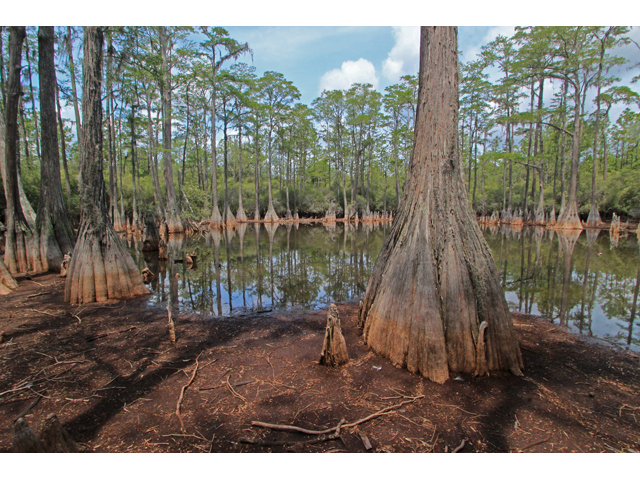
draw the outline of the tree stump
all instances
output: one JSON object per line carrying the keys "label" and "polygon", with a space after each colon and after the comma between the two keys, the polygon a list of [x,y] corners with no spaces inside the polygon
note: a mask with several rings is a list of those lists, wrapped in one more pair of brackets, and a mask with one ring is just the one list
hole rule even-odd
{"label": "tree stump", "polygon": [[155,276],[151,270],[147,267],[145,267],[142,271],[141,273],[143,281],[146,284],[151,283],[155,277]]}
{"label": "tree stump", "polygon": [[44,453],[45,451],[43,444],[30,427],[24,418],[20,417],[14,424],[13,429],[14,433],[13,444],[13,453]]}
{"label": "tree stump", "polygon": [[320,364],[330,366],[336,366],[344,364],[349,361],[347,350],[346,343],[341,331],[341,325],[336,305],[331,303],[329,310],[322,351],[320,359]]}
{"label": "tree stump", "polygon": [[167,246],[164,240],[160,238],[159,245],[159,250],[158,248],[159,254],[159,259],[163,261],[169,260],[168,259],[168,255]]}
{"label": "tree stump", "polygon": [[143,237],[143,242],[142,251],[145,252],[158,251],[160,242],[160,235],[155,223],[152,219],[146,219],[145,223],[145,227]]}
{"label": "tree stump", "polygon": [[71,259],[71,252],[67,252],[63,257],[63,260],[60,267],[60,272],[59,276],[62,277],[66,277]]}
{"label": "tree stump", "polygon": [[62,426],[55,414],[50,414],[44,422],[40,436],[45,452],[50,453],[79,453],[79,447],[64,428]]}

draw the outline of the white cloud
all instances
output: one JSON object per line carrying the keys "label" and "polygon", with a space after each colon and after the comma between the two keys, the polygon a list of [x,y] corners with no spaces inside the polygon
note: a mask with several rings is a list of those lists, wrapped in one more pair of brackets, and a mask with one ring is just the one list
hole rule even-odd
{"label": "white cloud", "polygon": [[[484,46],[493,41],[500,35],[508,38],[512,37],[515,32],[515,27],[511,26],[495,26],[491,27],[483,27],[488,28],[485,34],[479,42],[463,50],[463,54],[461,60],[465,63],[476,59],[481,52],[481,47]],[[473,27],[476,28],[483,28],[481,27]]]}
{"label": "white cloud", "polygon": [[370,83],[376,90],[378,86],[378,80],[374,65],[368,60],[361,58],[356,61],[344,61],[340,69],[334,69],[327,72],[321,76],[319,92],[324,90],[345,89],[350,88],[353,83]]}
{"label": "white cloud", "polygon": [[391,81],[397,81],[400,77],[404,75],[417,73],[419,64],[420,27],[393,27],[395,40],[395,44],[389,53],[387,58],[383,63],[383,67],[382,71],[384,76]]}

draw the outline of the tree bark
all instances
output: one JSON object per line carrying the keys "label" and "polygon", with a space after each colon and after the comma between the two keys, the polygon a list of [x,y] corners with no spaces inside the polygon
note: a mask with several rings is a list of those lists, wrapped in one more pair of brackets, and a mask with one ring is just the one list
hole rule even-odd
{"label": "tree bark", "polygon": [[246,223],[248,219],[245,212],[243,207],[242,194],[242,125],[241,122],[238,126],[238,189],[238,208],[236,216],[236,221],[240,223]]}
{"label": "tree bark", "polygon": [[481,375],[490,370],[507,370],[520,376],[523,365],[511,318],[491,253],[469,208],[464,181],[458,141],[457,32],[456,27],[421,27],[421,41],[418,107],[412,156],[400,208],[374,267],[359,315],[360,325],[364,327],[364,341],[377,353],[388,358],[394,363],[442,384],[449,377],[449,372],[469,372]]}
{"label": "tree bark", "polygon": [[81,182],[80,186],[81,202],[81,221],[76,244],[67,275],[65,289],[65,301],[74,304],[106,301],[111,298],[126,298],[149,292],[143,284],[141,275],[123,241],[115,231],[109,219],[103,175],[102,149],[103,145],[102,128],[102,60],[103,30],[97,27],[85,27],[84,41],[83,78],[83,131],[81,149]]}
{"label": "tree bark", "polygon": [[56,81],[55,89],[56,93],[56,98],[57,114],[58,124],[60,133],[61,149],[63,163],[63,167],[65,174],[65,184],[67,195],[67,202],[70,202],[71,198],[71,190],[70,181],[67,158],[66,149],[66,145],[64,129],[64,123],[62,119],[59,97],[59,89]]}
{"label": "tree bark", "polygon": [[273,128],[270,127],[268,139],[268,209],[264,217],[264,221],[267,223],[274,223],[279,221],[279,218],[275,211],[273,204],[272,195],[272,132]]}
{"label": "tree bark", "polygon": [[69,72],[72,90],[72,94],[76,123],[77,136],[79,145],[81,144],[82,130],[81,115],[80,115],[76,84],[75,69],[73,57],[72,34],[71,27],[67,25],[67,33],[65,41],[69,63]]}
{"label": "tree bark", "polygon": [[163,115],[163,151],[162,155],[167,198],[166,209],[166,220],[170,233],[183,233],[184,229],[176,199],[173,175],[172,156],[172,141],[171,122],[172,118],[171,91],[172,93],[170,67],[168,59],[169,39],[166,31],[166,27],[160,26],[159,32],[161,51],[163,76],[161,86],[162,105]]}
{"label": "tree bark", "polygon": [[574,126],[572,152],[571,174],[570,179],[567,203],[564,209],[560,214],[554,229],[579,230],[583,229],[582,223],[578,215],[577,196],[580,149],[581,127],[582,116],[579,84],[574,82],[575,99],[574,102]]}
{"label": "tree bark", "polygon": [[40,100],[41,130],[42,137],[41,148],[41,168],[40,199],[36,220],[36,236],[38,240],[40,252],[40,260],[44,270],[59,272],[64,254],[70,252],[73,248],[75,237],[64,202],[61,183],[59,153],[57,137],[56,102],[56,80],[54,56],[54,27],[40,27],[38,34],[38,57]]}
{"label": "tree bark", "polygon": [[28,37],[25,37],[25,51],[27,63],[27,72],[29,79],[29,84],[31,101],[32,109],[35,131],[36,151],[38,158],[41,158],[41,148],[39,139],[40,133],[38,118],[38,114],[36,110],[35,97],[33,87],[30,56],[29,54],[31,50],[28,41]]}
{"label": "tree bark", "polygon": [[20,79],[22,44],[26,34],[24,25],[20,27],[10,27],[9,44],[9,58],[4,133],[4,183],[6,203],[6,239],[4,263],[12,274],[22,273],[28,270],[40,270],[39,259],[34,258],[33,227],[27,219],[23,211],[21,194],[19,186],[18,159],[18,110],[22,92]]}

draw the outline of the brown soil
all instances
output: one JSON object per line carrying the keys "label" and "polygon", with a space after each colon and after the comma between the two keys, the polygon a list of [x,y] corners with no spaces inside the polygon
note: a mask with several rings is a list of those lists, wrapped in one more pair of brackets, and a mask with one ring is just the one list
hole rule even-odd
{"label": "brown soil", "polygon": [[[513,314],[525,364],[524,378],[502,373],[480,378],[464,375],[440,386],[394,366],[366,349],[357,326],[357,303],[338,305],[351,361],[339,368],[319,366],[327,311],[300,313],[271,312],[232,318],[216,318],[174,313],[177,341],[174,346],[169,339],[166,311],[145,306],[146,298],[77,307],[63,304],[63,280],[52,274],[18,279],[19,289],[0,299],[0,405],[0,452],[12,451],[12,421],[31,406],[25,418],[37,434],[46,416],[54,412],[83,450],[97,452],[192,452],[333,451],[364,452],[367,437],[372,451],[401,452],[508,452],[595,452],[640,450],[640,372],[638,356],[577,337],[539,317]],[[253,421],[293,425],[317,431],[337,426],[342,418],[349,424],[404,401],[403,405],[357,425],[342,429],[340,437],[312,444],[299,443],[324,437],[251,426]],[[265,442],[291,442],[287,445],[267,446],[243,443],[242,438]],[[176,414],[176,404],[185,385],[181,409],[184,431]]]}

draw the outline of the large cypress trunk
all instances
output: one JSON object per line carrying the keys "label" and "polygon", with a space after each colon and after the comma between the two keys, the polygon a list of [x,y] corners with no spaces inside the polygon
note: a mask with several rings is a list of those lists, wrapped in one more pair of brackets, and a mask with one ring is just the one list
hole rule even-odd
{"label": "large cypress trunk", "polygon": [[400,208],[374,268],[359,315],[365,341],[374,351],[401,366],[437,382],[445,382],[451,372],[469,372],[481,375],[490,370],[507,370],[520,376],[523,365],[513,325],[493,258],[468,206],[458,142],[457,31],[456,27],[423,27],[421,31],[420,82],[413,151]]}
{"label": "large cypress trunk", "polygon": [[81,202],[81,223],[65,286],[65,301],[73,304],[103,301],[112,298],[125,298],[149,292],[143,284],[141,275],[121,238],[116,233],[109,219],[103,175],[102,149],[103,145],[102,130],[102,107],[101,98],[103,30],[96,27],[86,27],[84,37],[83,82],[83,134],[81,140],[81,180],[80,184]]}
{"label": "large cypress trunk", "polygon": [[12,274],[25,272],[29,269],[38,271],[41,267],[39,259],[34,258],[35,250],[33,243],[33,225],[26,217],[23,208],[21,191],[19,183],[18,160],[18,114],[21,91],[20,77],[22,45],[26,34],[24,25],[20,27],[10,27],[9,44],[9,70],[7,84],[7,93],[4,128],[0,129],[4,134],[4,147],[3,172],[6,206],[6,238],[4,262]]}
{"label": "large cypress trunk", "polygon": [[64,202],[61,181],[59,154],[57,136],[56,105],[56,84],[54,54],[54,27],[40,27],[38,34],[38,53],[41,129],[41,166],[40,199],[36,221],[36,236],[38,240],[40,252],[40,259],[43,269],[52,271],[59,272],[64,254],[72,250],[75,239],[73,229]]}

